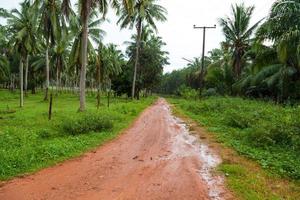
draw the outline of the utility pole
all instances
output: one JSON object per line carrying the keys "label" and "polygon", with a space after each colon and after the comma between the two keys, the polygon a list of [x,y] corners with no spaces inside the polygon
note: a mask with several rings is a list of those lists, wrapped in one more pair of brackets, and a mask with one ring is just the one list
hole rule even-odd
{"label": "utility pole", "polygon": [[203,41],[202,56],[200,75],[201,76],[200,79],[201,83],[200,84],[200,90],[201,92],[203,73],[204,68],[205,62],[204,64],[205,60],[205,50],[206,34],[206,29],[215,29],[216,27],[216,25],[212,26],[198,26],[194,25],[193,28],[196,29],[203,29]]}

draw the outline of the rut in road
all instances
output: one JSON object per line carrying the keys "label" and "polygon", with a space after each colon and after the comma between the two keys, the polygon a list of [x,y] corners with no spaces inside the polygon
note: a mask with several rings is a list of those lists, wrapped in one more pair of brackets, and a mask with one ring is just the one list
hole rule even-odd
{"label": "rut in road", "polygon": [[193,136],[189,134],[187,129],[183,122],[171,115],[170,107],[164,99],[159,99],[156,103],[144,111],[141,115],[128,130],[117,139],[97,149],[96,151],[88,153],[81,157],[51,168],[45,169],[33,175],[23,178],[15,179],[6,183],[0,190],[0,200],[32,200],[37,199],[66,200],[70,199],[91,200],[158,200],[162,199],[179,200],[229,199],[223,185],[223,179],[219,176],[212,176],[210,170],[216,166],[220,161],[210,150],[206,145],[202,144]]}

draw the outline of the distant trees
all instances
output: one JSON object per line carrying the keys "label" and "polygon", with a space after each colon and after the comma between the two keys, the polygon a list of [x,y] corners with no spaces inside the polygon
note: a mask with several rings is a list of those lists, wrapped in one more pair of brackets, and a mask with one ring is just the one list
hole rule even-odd
{"label": "distant trees", "polygon": [[[122,27],[141,24],[141,35],[146,24],[150,24],[151,29],[156,29],[155,20],[164,21],[166,11],[153,0],[136,1],[132,0],[89,0],[76,2],[76,6],[72,6],[70,0],[24,0],[20,10],[14,9],[10,11],[0,8],[0,17],[7,19],[7,25],[0,26],[0,86],[4,88],[20,88],[20,106],[23,106],[23,90],[31,89],[33,94],[38,86],[44,89],[45,95],[44,99],[48,101],[50,86],[55,86],[58,96],[61,90],[70,90],[77,94],[79,90],[80,102],[79,111],[84,111],[86,107],[85,97],[87,86],[93,93],[97,88],[97,103],[100,107],[100,94],[106,90],[109,96],[114,88],[131,87],[133,83],[133,73],[134,69],[133,60],[144,59],[138,68],[139,74],[135,74],[135,79],[144,80],[138,91],[152,89],[159,81],[162,74],[162,67],[167,63],[165,55],[161,48],[165,45],[160,38],[152,32],[147,39],[140,38],[140,46],[135,39],[134,46],[129,47],[136,52],[121,52],[115,44],[103,45],[103,38],[106,32],[100,28],[108,10],[111,6],[119,17],[127,16]],[[137,49],[142,49],[146,52],[136,54]],[[129,81],[123,85],[116,85],[122,83],[123,78]],[[119,90],[118,94],[128,93],[123,90]]]}
{"label": "distant trees", "polygon": [[187,67],[181,70],[176,70],[170,73],[167,73],[163,75],[160,88],[160,92],[179,95],[182,88],[191,88],[195,89],[204,88],[205,78],[205,76],[207,72],[207,67],[211,62],[211,60],[207,57],[206,56],[204,60],[205,64],[203,69],[202,70],[201,59],[202,58],[195,58],[188,63]]}
{"label": "distant trees", "polygon": [[[139,66],[136,72],[136,89],[135,87],[136,94],[136,98],[140,98],[139,97],[140,92],[144,90],[145,94],[155,90],[159,86],[163,73],[163,66],[168,65],[168,53],[162,50],[165,45],[161,38],[157,36],[146,26],[141,33],[141,42],[140,49]],[[128,87],[128,83],[132,82],[131,78],[135,70],[133,66],[135,66],[136,57],[137,39],[138,41],[137,35],[133,35],[132,40],[128,43],[128,47],[126,53],[129,58],[129,62],[128,65],[123,65],[123,70],[118,80],[114,80],[114,88],[118,94],[126,94],[131,97],[132,87]]]}
{"label": "distant trees", "polygon": [[[232,17],[221,18],[220,23],[225,37],[225,41],[221,43],[221,47],[212,51],[208,57],[211,62],[206,63],[207,72],[204,79],[207,92],[203,95],[211,94],[214,90],[217,94],[242,95],[252,97],[273,99],[279,102],[290,101],[300,99],[300,35],[300,23],[299,19],[300,7],[300,0],[277,0],[273,5],[271,9],[270,14],[261,25],[261,21],[255,22],[252,26],[250,23],[254,7],[247,7],[243,4],[232,6]],[[197,77],[199,68],[195,70],[195,66],[188,65],[185,69],[175,71],[164,76],[161,87],[161,91],[167,93],[176,94],[179,86],[184,85],[198,90],[199,86],[191,84],[192,77]]]}
{"label": "distant trees", "polygon": [[166,20],[166,16],[165,16],[167,12],[163,7],[157,4],[156,5],[156,0],[136,0],[133,5],[133,8],[132,13],[128,12],[124,7],[120,11],[120,18],[118,22],[121,26],[121,28],[131,27],[130,28],[136,27],[137,32],[136,35],[136,46],[134,70],[133,77],[132,90],[132,94],[131,95],[133,99],[137,93],[135,92],[136,88],[135,89],[136,85],[137,71],[139,66],[140,53],[142,34],[144,27],[147,25],[155,30],[157,30],[156,26],[155,21],[164,21]]}

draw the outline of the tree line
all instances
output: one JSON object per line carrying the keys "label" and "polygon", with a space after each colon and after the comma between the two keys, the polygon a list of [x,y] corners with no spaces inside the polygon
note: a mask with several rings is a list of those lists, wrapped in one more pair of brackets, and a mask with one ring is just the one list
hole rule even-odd
{"label": "tree line", "polygon": [[[72,91],[80,95],[80,111],[84,111],[86,107],[86,90],[97,91],[97,103],[99,107],[101,93],[106,92],[109,96],[112,90],[119,95],[127,94],[130,98],[139,98],[141,91],[151,92],[159,82],[163,72],[163,66],[168,63],[168,53],[162,50],[165,44],[157,34],[156,22],[161,21],[166,21],[167,10],[159,5],[157,0],[80,0],[72,6],[70,0],[25,0],[20,5],[20,9],[7,10],[0,8],[0,16],[6,20],[6,24],[0,26],[0,86],[12,90],[18,89],[20,93],[20,106],[24,106],[24,93],[26,97],[29,89],[34,93],[39,86],[45,91],[44,100],[48,101],[50,86],[55,89],[57,95],[62,91]],[[119,18],[117,24],[122,28],[136,29],[136,32],[127,43],[127,49],[124,53],[114,44],[104,44],[103,39],[107,33],[100,27],[105,20],[108,9],[112,9]]]}
{"label": "tree line", "polygon": [[[254,7],[243,4],[232,5],[231,11],[231,15],[219,19],[219,24],[226,39],[221,43],[220,48],[214,49],[205,57],[205,66],[202,70],[200,60],[197,58],[190,62],[186,68],[168,73],[164,75],[160,88],[160,92],[171,94],[185,94],[189,95],[200,94],[194,90],[203,90],[203,95],[240,95],[250,97],[272,99],[278,102],[294,101],[300,99],[300,24],[299,16],[300,10],[300,0],[277,0],[272,6],[269,15],[265,18],[251,25],[251,19],[253,15]],[[201,81],[205,85],[200,86]]]}

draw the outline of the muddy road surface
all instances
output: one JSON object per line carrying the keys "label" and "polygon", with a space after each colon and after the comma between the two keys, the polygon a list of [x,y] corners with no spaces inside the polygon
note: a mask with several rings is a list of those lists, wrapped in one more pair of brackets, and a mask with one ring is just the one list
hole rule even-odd
{"label": "muddy road surface", "polygon": [[195,137],[189,134],[188,129],[184,123],[172,115],[169,105],[164,99],[159,99],[156,103],[144,111],[141,115],[125,133],[115,140],[106,144],[94,151],[86,154],[79,158],[68,161],[54,167],[48,168],[29,176],[12,180],[4,184],[0,189],[0,200],[121,200],[184,200],[229,199],[223,185],[223,180],[221,176],[212,175],[212,170],[219,164],[220,160],[209,148]]}

